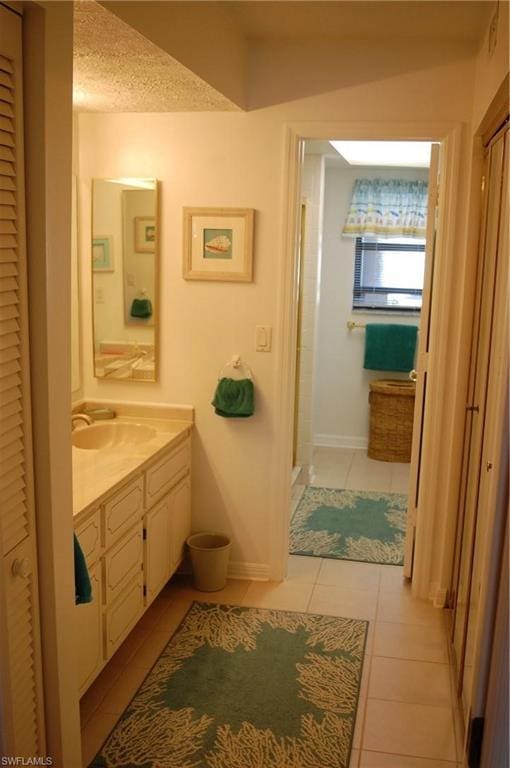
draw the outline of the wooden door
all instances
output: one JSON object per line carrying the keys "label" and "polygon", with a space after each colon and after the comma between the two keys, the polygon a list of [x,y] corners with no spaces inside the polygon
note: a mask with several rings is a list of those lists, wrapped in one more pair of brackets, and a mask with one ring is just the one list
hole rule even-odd
{"label": "wooden door", "polygon": [[507,511],[498,499],[499,490],[507,475],[507,451],[503,449],[506,434],[504,413],[508,405],[508,130],[497,135],[487,150],[484,204],[485,211],[481,241],[479,281],[471,358],[470,397],[467,406],[467,433],[470,439],[464,454],[463,483],[457,543],[458,552],[452,641],[456,666],[458,689],[468,730],[473,717],[479,717],[483,712],[488,670],[488,658],[492,635],[493,613],[495,600],[494,585],[501,560],[502,536]]}
{"label": "wooden door", "polygon": [[24,204],[23,127],[22,110],[22,39],[21,18],[15,13],[0,5],[0,547],[3,559],[3,577],[0,581],[0,741],[4,756],[32,757],[45,754],[39,619],[35,516],[34,509],[31,431]]}
{"label": "wooden door", "polygon": [[416,370],[413,377],[416,382],[416,388],[410,473],[404,563],[404,575],[408,578],[412,578],[416,524],[420,492],[420,477],[424,414],[426,398],[430,336],[430,322],[433,285],[437,209],[438,197],[439,144],[433,144],[431,148],[428,194],[428,207],[426,241],[426,256],[422,304]]}

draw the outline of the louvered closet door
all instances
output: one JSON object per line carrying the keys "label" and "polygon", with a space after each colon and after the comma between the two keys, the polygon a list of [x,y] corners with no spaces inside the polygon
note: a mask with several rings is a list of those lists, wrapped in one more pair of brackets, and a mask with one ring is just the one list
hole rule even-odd
{"label": "louvered closet door", "polygon": [[0,734],[3,754],[28,757],[44,754],[44,733],[42,717],[42,693],[32,469],[26,271],[24,221],[21,67],[21,18],[15,13],[0,6],[0,540],[3,558],[2,588],[0,594],[1,645]]}

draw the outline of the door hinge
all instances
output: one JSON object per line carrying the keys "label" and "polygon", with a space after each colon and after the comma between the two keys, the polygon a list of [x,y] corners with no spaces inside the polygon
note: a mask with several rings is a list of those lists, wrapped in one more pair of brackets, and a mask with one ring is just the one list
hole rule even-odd
{"label": "door hinge", "polygon": [[146,540],[147,538],[147,529],[145,528],[143,528],[143,540]]}
{"label": "door hinge", "polygon": [[147,587],[145,584],[143,587],[143,596],[146,597],[147,595]]}
{"label": "door hinge", "polygon": [[485,187],[485,176],[482,176],[481,183],[481,190],[483,194]]}
{"label": "door hinge", "polygon": [[473,717],[470,722],[467,743],[467,750],[468,764],[469,768],[479,768],[481,756],[483,736],[484,726],[484,717]]}

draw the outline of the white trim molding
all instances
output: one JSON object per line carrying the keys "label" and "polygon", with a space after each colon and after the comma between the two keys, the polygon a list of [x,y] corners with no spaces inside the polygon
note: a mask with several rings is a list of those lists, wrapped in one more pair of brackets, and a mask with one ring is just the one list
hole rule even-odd
{"label": "white trim molding", "polygon": [[241,580],[264,581],[269,581],[269,567],[267,564],[257,563],[252,563],[241,561],[233,561],[229,563],[228,572],[228,577],[232,579]]}
{"label": "white trim molding", "polygon": [[[429,600],[432,581],[436,580],[438,571],[445,572],[452,564],[454,540],[449,532],[456,514],[455,503],[451,494],[445,494],[437,478],[437,466],[443,464],[443,475],[457,476],[458,442],[451,416],[444,413],[445,392],[451,404],[451,382],[455,381],[459,359],[458,338],[450,331],[446,297],[457,293],[454,289],[455,273],[451,260],[442,256],[459,251],[460,238],[456,228],[458,207],[463,202],[458,200],[459,172],[462,155],[462,125],[450,122],[412,123],[346,123],[317,121],[287,124],[285,131],[284,213],[282,219],[282,257],[278,277],[278,327],[280,331],[275,342],[275,352],[279,361],[275,384],[275,405],[279,418],[274,434],[271,485],[273,505],[271,510],[270,543],[270,579],[280,580],[285,576],[288,553],[290,514],[290,481],[291,477],[295,382],[295,351],[297,327],[297,292],[298,240],[301,163],[305,139],[386,140],[423,140],[441,143],[440,226],[437,234],[439,263],[435,276],[435,295],[432,320],[432,335],[434,347],[431,351],[430,380],[427,396],[425,451],[421,480],[426,491],[418,514],[413,595]],[[453,398],[462,397],[462,393],[453,393]],[[437,541],[442,546],[438,554]]]}
{"label": "white trim molding", "polygon": [[320,433],[314,434],[314,447],[328,447],[337,448],[360,449],[368,449],[368,438],[364,437],[344,435],[339,435]]}

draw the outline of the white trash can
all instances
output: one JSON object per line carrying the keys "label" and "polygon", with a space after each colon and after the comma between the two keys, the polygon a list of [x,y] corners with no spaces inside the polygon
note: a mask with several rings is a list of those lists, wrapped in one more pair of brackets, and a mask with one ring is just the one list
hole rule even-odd
{"label": "white trash can", "polygon": [[223,534],[203,532],[188,536],[187,543],[191,557],[194,585],[197,590],[208,592],[219,591],[225,587],[227,579],[227,573],[231,542],[230,538]]}

